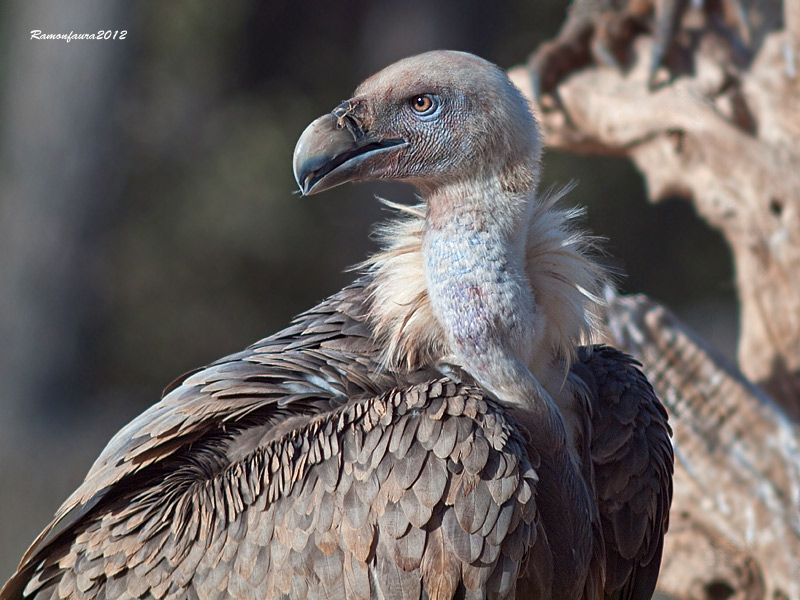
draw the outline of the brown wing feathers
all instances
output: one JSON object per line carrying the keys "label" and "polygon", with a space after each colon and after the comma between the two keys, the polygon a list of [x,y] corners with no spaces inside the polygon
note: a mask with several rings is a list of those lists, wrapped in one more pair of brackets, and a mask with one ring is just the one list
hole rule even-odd
{"label": "brown wing feathers", "polygon": [[43,573],[29,583],[27,592],[41,592],[43,597],[99,598],[150,595],[157,598],[188,594],[206,597],[373,597],[378,586],[385,597],[419,597],[422,585],[431,598],[450,598],[458,590],[478,590],[488,585],[502,591],[514,583],[527,550],[536,540],[535,476],[521,439],[501,409],[473,388],[441,380],[354,403],[312,419],[283,438],[270,443],[242,461],[214,473],[207,452],[187,456],[152,490],[109,505],[96,519],[78,525],[70,550],[63,556],[52,581]]}
{"label": "brown wing feathers", "polygon": [[[16,589],[55,598],[117,597],[126,590],[136,596],[145,589],[157,597],[191,589],[202,598],[212,580],[221,597],[271,597],[265,590],[289,594],[310,588],[363,597],[376,585],[414,595],[423,584],[431,596],[487,585],[499,593],[509,590],[524,563],[529,580],[546,589],[552,584],[551,560],[542,522],[535,522],[536,477],[529,452],[501,410],[472,389],[443,381],[376,396],[379,390],[401,383],[386,374],[378,375],[365,325],[364,282],[358,282],[297,319],[289,329],[187,377],[133,432],[100,458],[103,486],[88,479],[82,494],[91,510],[71,523],[60,523],[61,537],[35,550],[5,593]],[[606,547],[606,590],[623,590],[621,597],[644,597],[655,584],[670,498],[671,449],[664,412],[644,378],[620,352],[604,348],[582,352],[574,371],[586,381],[594,398],[592,452]],[[345,399],[361,395],[361,401],[347,405]],[[370,579],[368,562],[378,575]]]}
{"label": "brown wing feathers", "polygon": [[574,370],[589,385],[593,399],[591,456],[594,465],[596,490],[605,540],[606,572],[606,592],[613,598],[649,598],[654,591],[660,566],[664,535],[668,526],[672,494],[673,450],[669,437],[671,432],[665,410],[635,361],[613,348],[599,346],[591,348],[582,348]]}
{"label": "brown wing feathers", "polygon": [[[363,306],[354,305],[352,296],[364,288],[360,282],[340,293],[350,304],[329,301],[300,317],[290,329],[191,376],[170,393],[178,399],[154,410],[156,430],[144,428],[104,460],[115,469],[111,484],[93,491],[103,497],[88,514],[67,525],[62,537],[36,550],[4,596],[14,589],[53,598],[137,597],[146,591],[159,599],[176,593],[217,597],[369,597],[377,585],[392,597],[418,597],[422,585],[430,597],[450,597],[458,590],[492,589],[502,597],[515,583],[522,567],[532,585],[547,589],[552,583],[552,558],[536,505],[536,459],[504,411],[474,388],[441,380],[375,394],[388,376],[377,380],[368,354],[348,354],[344,326],[356,331]],[[655,584],[670,497],[671,454],[664,414],[645,380],[624,356],[606,347],[583,352],[574,370],[586,380],[594,399],[592,451],[606,545],[607,590],[630,589],[620,597],[636,598]],[[267,350],[292,344],[297,357],[280,351],[273,363]],[[346,402],[341,397],[356,387],[363,400]],[[306,331],[327,330],[325,338],[302,339]],[[206,415],[187,426],[188,414]],[[282,385],[294,388],[290,401]],[[249,391],[239,397],[237,383]]]}

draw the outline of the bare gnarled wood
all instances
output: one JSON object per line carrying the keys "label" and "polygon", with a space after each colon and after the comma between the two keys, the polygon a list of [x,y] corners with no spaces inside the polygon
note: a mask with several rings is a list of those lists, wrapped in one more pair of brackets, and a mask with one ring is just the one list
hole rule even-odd
{"label": "bare gnarled wood", "polygon": [[665,561],[658,589],[679,598],[705,597],[694,593],[717,582],[737,591],[737,598],[800,598],[800,432],[783,411],[764,393],[665,307],[642,295],[611,298],[605,317],[609,332],[605,339],[637,357],[668,411],[673,428],[676,459],[675,490],[671,528],[665,544]]}
{"label": "bare gnarled wood", "polygon": [[[767,35],[751,65],[738,73],[718,59],[718,55],[704,47],[694,55],[694,74],[684,74],[652,91],[647,86],[652,40],[646,36],[637,38],[633,50],[634,61],[627,73],[595,66],[574,73],[557,88],[569,119],[560,111],[538,109],[547,145],[568,151],[628,155],[642,172],[652,200],[677,192],[691,198],[699,214],[724,234],[734,254],[742,324],[738,356],[743,374],[762,385],[795,419],[800,413],[800,163],[800,75],[788,76],[798,58],[797,40],[784,30]],[[512,69],[510,76],[525,93],[532,93],[527,69]],[[788,26],[797,28],[797,1],[786,2]]]}

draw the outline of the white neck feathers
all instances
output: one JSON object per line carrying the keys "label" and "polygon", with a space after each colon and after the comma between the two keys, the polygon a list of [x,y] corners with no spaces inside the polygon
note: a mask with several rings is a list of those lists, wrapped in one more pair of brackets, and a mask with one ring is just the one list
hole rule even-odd
{"label": "white neck feathers", "polygon": [[[593,259],[593,240],[575,229],[573,223],[581,211],[558,208],[557,203],[569,189],[564,189],[531,200],[522,216],[525,272],[529,281],[538,318],[536,331],[532,331],[534,352],[527,359],[529,369],[545,388],[562,383],[577,346],[588,341],[595,325],[593,317],[608,275]],[[385,349],[383,360],[387,368],[405,370],[452,360],[453,353],[443,326],[436,317],[428,294],[423,253],[423,241],[426,225],[426,206],[422,204],[411,207],[384,202],[404,215],[384,225],[377,231],[384,248],[362,264],[373,276],[371,287],[372,307],[370,316],[377,340]]]}

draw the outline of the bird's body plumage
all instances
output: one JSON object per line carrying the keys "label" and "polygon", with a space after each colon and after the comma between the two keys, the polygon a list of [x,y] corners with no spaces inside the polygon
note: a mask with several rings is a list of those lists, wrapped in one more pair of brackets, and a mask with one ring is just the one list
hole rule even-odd
{"label": "bird's body plumage", "polygon": [[[362,278],[296,319],[289,328],[178,380],[163,398],[115,436],[51,525],[31,547],[0,598],[394,598],[511,597],[552,598],[649,597],[655,585],[671,495],[672,453],[665,413],[646,380],[625,355],[605,347],[579,346],[591,329],[592,292],[604,279],[554,198],[537,195],[539,148],[535,125],[520,96],[498,68],[467,54],[442,52],[405,60],[369,79],[332,115],[314,122],[298,143],[294,168],[305,193],[363,177],[409,178],[427,200],[384,231],[385,249],[367,262]],[[431,139],[469,149],[473,157],[453,156]],[[421,122],[400,99],[410,95],[421,111]],[[503,144],[506,154],[493,156],[493,144]],[[428,129],[439,118],[446,128]]]}

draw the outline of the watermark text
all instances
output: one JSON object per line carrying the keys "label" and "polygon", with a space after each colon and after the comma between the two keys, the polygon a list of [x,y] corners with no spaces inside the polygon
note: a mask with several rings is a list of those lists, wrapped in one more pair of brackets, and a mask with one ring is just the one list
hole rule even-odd
{"label": "watermark text", "polygon": [[57,40],[69,42],[76,40],[125,40],[128,34],[127,30],[101,30],[91,33],[76,33],[71,30],[68,34],[62,33],[43,33],[42,30],[31,30],[31,35],[30,39],[43,40]]}

